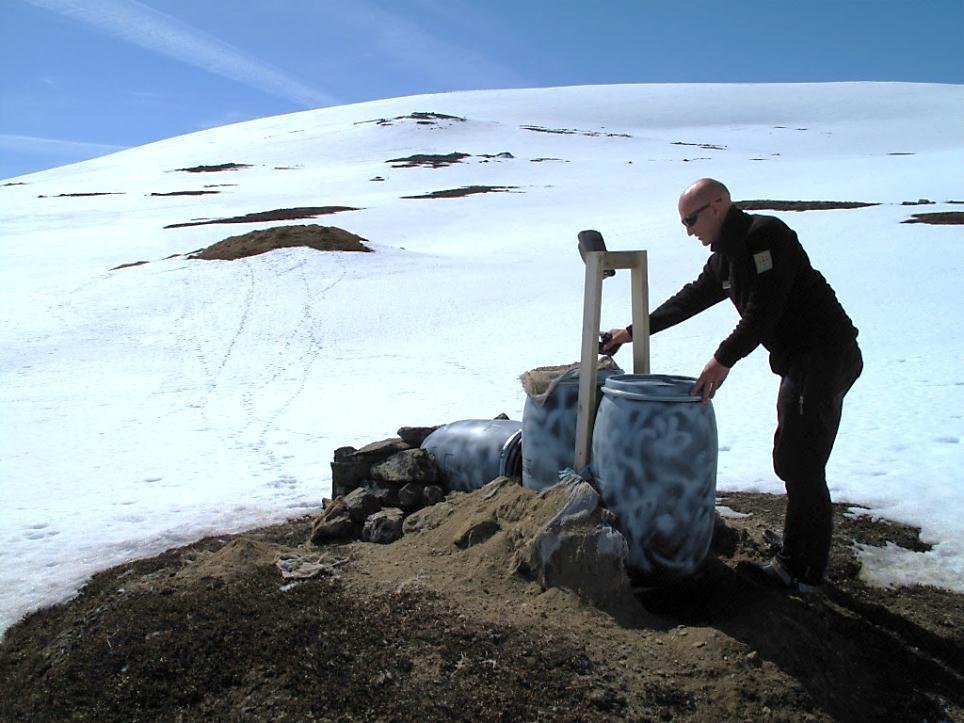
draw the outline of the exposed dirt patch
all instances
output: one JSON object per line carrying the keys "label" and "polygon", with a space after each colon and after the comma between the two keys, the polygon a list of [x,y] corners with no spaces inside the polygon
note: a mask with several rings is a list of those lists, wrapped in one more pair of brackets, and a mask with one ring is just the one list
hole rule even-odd
{"label": "exposed dirt patch", "polygon": [[536,163],[545,162],[570,162],[563,159],[552,157],[541,157],[539,158],[530,159],[530,162]]}
{"label": "exposed dirt patch", "polygon": [[219,191],[205,190],[194,190],[192,191],[180,191],[159,193],[157,192],[152,192],[150,196],[162,197],[169,196],[191,196],[212,195],[220,193]]}
{"label": "exposed dirt patch", "polygon": [[933,205],[935,202],[928,199],[923,199],[923,198],[916,201],[905,201],[900,204],[903,206],[930,205]]}
{"label": "exposed dirt patch", "polygon": [[795,201],[773,200],[745,200],[734,202],[736,206],[744,210],[766,210],[789,211],[826,210],[843,209],[853,209],[881,205],[877,203],[840,201]]}
{"label": "exposed dirt patch", "polygon": [[693,146],[708,150],[726,150],[725,146],[703,143],[676,142],[672,142],[672,145],[685,146]]}
{"label": "exposed dirt patch", "polygon": [[365,245],[366,239],[338,227],[322,226],[313,224],[285,226],[253,231],[245,234],[230,237],[192,254],[188,258],[208,260],[232,260],[261,254],[275,249],[300,246],[322,251],[371,252],[370,248]]}
{"label": "exposed dirt patch", "polygon": [[331,206],[323,207],[300,207],[251,213],[240,216],[215,219],[205,219],[173,224],[164,226],[164,229],[216,224],[250,223],[280,220],[292,220],[305,219],[347,211],[361,210],[353,207]]}
{"label": "exposed dirt patch", "polygon": [[197,173],[203,173],[229,171],[239,170],[252,167],[251,164],[235,163],[226,163],[214,165],[202,165],[190,167],[174,169],[175,171]]}
{"label": "exposed dirt patch", "polygon": [[127,263],[125,263],[117,266],[110,269],[112,271],[143,265],[150,263],[145,260],[140,261]]}
{"label": "exposed dirt patch", "polygon": [[521,128],[528,131],[552,134],[571,135],[581,135],[589,137],[610,137],[631,138],[632,136],[626,133],[621,133],[601,131],[587,131],[575,129],[557,129],[531,125],[523,125]]}
{"label": "exposed dirt patch", "polygon": [[411,196],[403,196],[402,199],[426,199],[453,198],[485,193],[513,192],[519,187],[515,186],[467,186],[454,189],[449,189],[431,192],[426,194]]}
{"label": "exposed dirt patch", "polygon": [[25,182],[9,182],[2,184],[2,187],[18,186],[29,185]]}
{"label": "exposed dirt patch", "polygon": [[886,155],[895,156],[911,156],[916,154],[913,152],[891,152]]}
{"label": "exposed dirt patch", "polygon": [[955,211],[949,212],[941,212],[913,214],[911,219],[900,222],[907,224],[921,223],[935,225],[959,225],[964,224],[964,212]]}
{"label": "exposed dirt patch", "polygon": [[467,118],[431,112],[415,112],[411,114],[399,116],[392,118],[384,118],[366,121],[358,122],[355,125],[374,123],[380,126],[391,126],[398,122],[413,121],[418,125],[437,125],[441,123],[465,122]]}
{"label": "exposed dirt patch", "polygon": [[38,198],[55,198],[78,197],[90,197],[114,195],[125,195],[125,192],[80,192],[76,193],[64,193],[53,196],[43,195],[39,195]]}
{"label": "exposed dirt patch", "polygon": [[[916,539],[916,531],[849,516],[838,505],[828,592],[807,599],[764,589],[734,571],[737,561],[767,555],[758,532],[781,525],[783,497],[731,493],[724,504],[750,516],[727,520],[714,541],[715,554],[698,577],[669,589],[629,592],[605,613],[561,589],[545,591],[515,574],[511,562],[522,537],[541,523],[539,502],[533,494],[509,484],[492,500],[456,492],[433,510],[425,530],[388,546],[354,543],[306,550],[307,518],[237,536],[213,538],[100,573],[70,603],[34,613],[8,631],[0,650],[0,720],[190,720],[204,718],[228,720],[737,720],[830,721],[961,720],[964,715],[964,611],[962,596],[927,588],[869,589],[860,581],[852,544]],[[282,578],[274,559],[311,554],[326,563],[329,573],[293,584]],[[494,532],[476,545],[459,547],[456,543],[484,512]]]}
{"label": "exposed dirt patch", "polygon": [[470,157],[470,154],[457,152],[446,154],[415,154],[410,157],[390,159],[385,162],[395,164],[393,168],[404,168],[423,167],[438,168],[452,165]]}
{"label": "exposed dirt patch", "polygon": [[502,152],[495,154],[481,154],[477,156],[486,160],[480,161],[484,163],[486,162],[493,161],[510,160],[515,158],[513,154],[509,152]]}

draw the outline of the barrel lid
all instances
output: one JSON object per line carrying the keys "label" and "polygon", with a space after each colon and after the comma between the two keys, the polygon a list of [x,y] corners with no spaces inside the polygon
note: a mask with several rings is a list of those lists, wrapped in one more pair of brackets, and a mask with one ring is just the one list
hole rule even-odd
{"label": "barrel lid", "polygon": [[695,378],[677,375],[655,374],[622,374],[609,377],[602,388],[603,394],[611,396],[643,401],[676,402],[700,402],[702,397],[689,393],[696,381]]}

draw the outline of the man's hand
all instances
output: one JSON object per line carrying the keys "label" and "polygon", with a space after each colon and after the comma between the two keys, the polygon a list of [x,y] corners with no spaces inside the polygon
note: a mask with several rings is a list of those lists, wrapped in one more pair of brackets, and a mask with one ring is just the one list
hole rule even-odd
{"label": "man's hand", "polygon": [[616,353],[622,344],[630,342],[632,338],[628,331],[624,328],[614,328],[605,333],[610,334],[610,339],[602,346],[601,350],[603,353],[611,355]]}
{"label": "man's hand", "polygon": [[714,396],[716,392],[726,378],[729,372],[729,368],[721,364],[712,356],[710,360],[706,365],[690,391],[691,394],[702,396],[702,402],[705,403]]}

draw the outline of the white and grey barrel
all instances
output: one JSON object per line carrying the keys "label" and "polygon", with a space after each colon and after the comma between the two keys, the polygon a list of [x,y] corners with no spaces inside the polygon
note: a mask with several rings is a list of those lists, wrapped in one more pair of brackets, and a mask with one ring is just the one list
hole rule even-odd
{"label": "white and grey barrel", "polygon": [[666,375],[626,375],[610,376],[603,387],[592,439],[591,472],[607,507],[618,516],[618,525],[629,545],[628,563],[645,575],[663,580],[684,577],[696,571],[707,555],[713,534],[718,448],[717,430],[713,406],[690,394],[694,378]]}
{"label": "white and grey barrel", "polygon": [[449,489],[467,491],[478,489],[499,476],[518,477],[521,466],[522,425],[520,421],[497,419],[473,419],[453,422],[436,429],[421,443],[421,448],[430,452],[435,456],[441,474]]}
{"label": "white and grey barrel", "polygon": [[[556,380],[546,395],[528,396],[523,411],[522,482],[525,487],[536,490],[541,490],[558,482],[560,470],[572,467],[574,462],[578,402],[579,372],[578,368],[567,372]],[[597,374],[597,409],[600,399],[598,391],[608,377],[622,373],[621,369],[598,369]]]}

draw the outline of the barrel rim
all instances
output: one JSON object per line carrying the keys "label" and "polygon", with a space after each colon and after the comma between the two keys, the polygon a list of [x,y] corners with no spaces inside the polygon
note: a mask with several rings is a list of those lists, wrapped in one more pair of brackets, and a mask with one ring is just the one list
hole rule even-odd
{"label": "barrel rim", "polygon": [[[679,386],[685,384],[688,390],[696,382],[695,378],[682,375],[660,374],[623,374],[611,376],[607,379],[601,390],[604,395],[619,397],[639,401],[668,402],[702,402],[702,396],[688,393],[684,394],[657,394],[645,392],[645,384],[649,383],[651,387],[658,384]],[[621,388],[622,384],[638,388]],[[637,386],[632,382],[641,382]]]}

